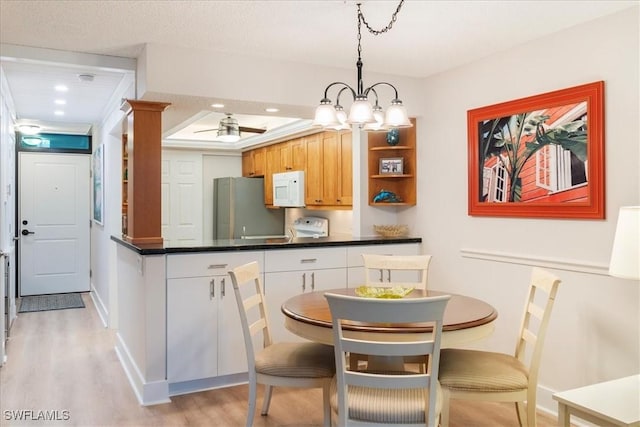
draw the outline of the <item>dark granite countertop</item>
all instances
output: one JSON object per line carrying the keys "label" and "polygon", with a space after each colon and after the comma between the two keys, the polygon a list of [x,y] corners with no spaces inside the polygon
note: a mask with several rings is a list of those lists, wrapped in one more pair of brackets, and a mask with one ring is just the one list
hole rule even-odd
{"label": "dark granite countertop", "polygon": [[320,247],[343,246],[373,245],[384,244],[421,243],[423,239],[415,237],[382,237],[378,236],[368,237],[334,236],[315,238],[311,237],[287,239],[276,238],[272,239],[247,239],[225,240],[208,240],[196,245],[192,243],[180,245],[134,245],[117,236],[110,236],[112,240],[142,255],[179,254],[183,253],[235,251],[268,250]]}

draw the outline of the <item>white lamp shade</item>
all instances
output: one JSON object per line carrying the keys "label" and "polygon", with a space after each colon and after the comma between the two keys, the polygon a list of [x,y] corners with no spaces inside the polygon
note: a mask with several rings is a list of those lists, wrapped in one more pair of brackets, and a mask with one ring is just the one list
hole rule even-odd
{"label": "white lamp shade", "polygon": [[364,126],[362,130],[369,131],[384,131],[388,130],[384,125],[384,120],[385,116],[382,108],[378,107],[377,110],[374,106],[374,117],[376,121],[373,123],[369,123]]}
{"label": "white lamp shade", "polygon": [[314,126],[327,127],[331,127],[340,126],[341,124],[337,116],[336,110],[334,106],[330,104],[326,104],[322,103],[316,109],[314,121],[312,124]]}
{"label": "white lamp shade", "polygon": [[385,122],[385,126],[390,128],[394,128],[411,127],[412,125],[407,114],[405,107],[400,103],[392,103],[386,110]]}
{"label": "white lamp shade", "polygon": [[356,98],[351,107],[347,123],[352,124],[360,124],[375,123],[375,119],[373,113],[373,109],[371,105],[366,98]]}
{"label": "white lamp shade", "polygon": [[609,274],[616,277],[639,280],[640,278],[640,206],[629,206],[620,208],[609,268]]}

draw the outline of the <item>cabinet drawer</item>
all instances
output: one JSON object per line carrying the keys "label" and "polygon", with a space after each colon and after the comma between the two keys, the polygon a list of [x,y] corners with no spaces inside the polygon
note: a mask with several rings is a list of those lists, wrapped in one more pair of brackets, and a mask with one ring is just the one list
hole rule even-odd
{"label": "cabinet drawer", "polygon": [[394,255],[416,255],[420,254],[420,243],[408,243],[406,244],[384,244],[361,246],[347,246],[347,263],[348,267],[356,267],[363,266],[362,254]]}
{"label": "cabinet drawer", "polygon": [[213,252],[189,254],[176,254],[167,256],[167,278],[198,277],[226,274],[230,269],[253,261],[257,261],[262,272],[264,264],[264,256],[262,251],[239,251],[237,252]]}
{"label": "cabinet drawer", "polygon": [[303,249],[265,251],[265,272],[289,271],[306,270],[336,268],[346,268],[346,248],[342,247],[333,247],[331,248]]}

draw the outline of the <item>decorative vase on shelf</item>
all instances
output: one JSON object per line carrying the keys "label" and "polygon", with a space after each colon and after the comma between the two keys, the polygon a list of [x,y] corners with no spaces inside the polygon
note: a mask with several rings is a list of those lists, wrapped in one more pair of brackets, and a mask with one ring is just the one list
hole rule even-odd
{"label": "decorative vase on shelf", "polygon": [[386,137],[386,141],[388,145],[393,146],[397,145],[400,141],[399,134],[399,130],[396,128],[392,128],[387,132]]}

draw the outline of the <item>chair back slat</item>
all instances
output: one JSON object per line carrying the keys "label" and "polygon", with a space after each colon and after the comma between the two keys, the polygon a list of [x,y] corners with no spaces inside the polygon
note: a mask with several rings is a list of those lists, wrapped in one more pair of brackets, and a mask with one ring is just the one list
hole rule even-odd
{"label": "chair back slat", "polygon": [[[371,276],[374,275],[376,270],[380,272],[380,277],[383,286],[389,286],[416,287],[423,289],[427,288],[428,269],[432,257],[428,255],[396,256],[392,255],[362,254],[365,269],[366,281],[366,285],[381,285],[380,281],[372,280]],[[401,281],[391,280],[391,271],[415,271],[420,280],[408,281],[404,279]],[[382,271],[388,271],[387,279],[385,282]]]}
{"label": "chair back slat", "polygon": [[398,389],[421,388],[425,388],[429,387],[431,378],[423,374],[412,374],[402,375],[401,381],[397,381],[399,374],[370,373],[363,371],[347,371],[345,374],[347,386],[354,386],[385,389]]}
{"label": "chair back slat", "polygon": [[538,319],[542,319],[544,316],[544,310],[540,307],[533,303],[529,303],[527,310],[529,313]]}
{"label": "chair back slat", "polygon": [[423,355],[431,353],[433,350],[433,343],[429,342],[389,342],[388,345],[382,346],[372,346],[372,343],[360,340],[354,340],[343,337],[342,344],[344,352],[364,354],[368,351],[370,355],[385,356],[418,355]]}

